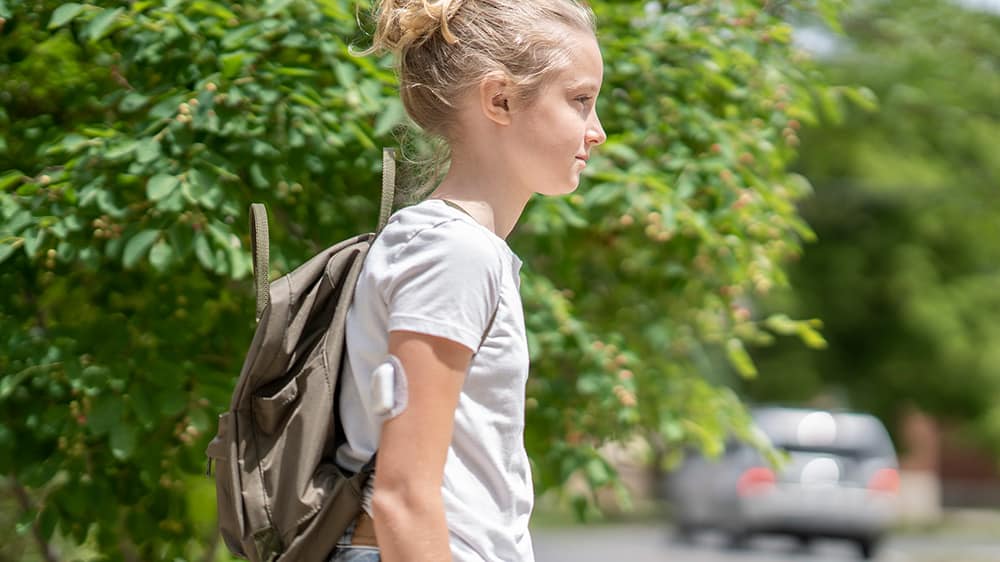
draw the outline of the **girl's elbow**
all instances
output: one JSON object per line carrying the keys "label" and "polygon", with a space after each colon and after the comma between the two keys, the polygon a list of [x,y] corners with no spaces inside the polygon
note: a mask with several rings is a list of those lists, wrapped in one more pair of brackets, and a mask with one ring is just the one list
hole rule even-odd
{"label": "girl's elbow", "polygon": [[376,485],[372,500],[373,515],[377,518],[394,519],[400,516],[419,516],[443,509],[443,502],[440,491],[440,486],[422,485],[418,483],[405,483],[384,485],[376,479]]}

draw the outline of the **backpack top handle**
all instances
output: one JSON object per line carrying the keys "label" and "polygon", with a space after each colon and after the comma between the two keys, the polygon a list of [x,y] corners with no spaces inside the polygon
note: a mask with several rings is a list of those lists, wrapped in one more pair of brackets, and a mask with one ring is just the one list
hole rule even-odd
{"label": "backpack top handle", "polygon": [[250,234],[252,249],[253,271],[256,294],[256,319],[259,323],[264,310],[270,302],[269,281],[269,242],[268,219],[266,209],[262,203],[252,203],[250,209],[251,220],[250,225]]}
{"label": "backpack top handle", "polygon": [[380,210],[379,218],[376,230],[376,234],[380,232],[386,225],[391,214],[393,204],[395,195],[395,178],[396,174],[395,163],[395,150],[392,148],[383,148],[382,186]]}

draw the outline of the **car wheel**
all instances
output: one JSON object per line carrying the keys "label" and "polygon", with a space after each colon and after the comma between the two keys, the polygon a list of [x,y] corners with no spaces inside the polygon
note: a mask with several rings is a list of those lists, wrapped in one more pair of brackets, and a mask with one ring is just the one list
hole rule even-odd
{"label": "car wheel", "polygon": [[750,540],[752,535],[748,532],[744,531],[732,531],[728,533],[727,540],[727,547],[736,550],[742,550],[748,548]]}
{"label": "car wheel", "polygon": [[856,540],[861,555],[864,560],[869,560],[873,558],[878,544],[877,539],[868,538]]}
{"label": "car wheel", "polygon": [[674,541],[683,544],[689,544],[693,542],[696,529],[693,525],[681,523],[677,523],[675,527],[673,534]]}

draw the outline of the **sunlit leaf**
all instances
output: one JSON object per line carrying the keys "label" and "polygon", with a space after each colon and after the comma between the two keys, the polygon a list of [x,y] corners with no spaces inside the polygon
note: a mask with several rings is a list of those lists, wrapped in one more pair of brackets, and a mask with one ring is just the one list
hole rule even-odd
{"label": "sunlit leaf", "polygon": [[83,30],[83,34],[91,41],[97,41],[103,38],[111,29],[112,25],[118,16],[124,12],[124,8],[106,9],[92,19]]}
{"label": "sunlit leaf", "polygon": [[164,239],[160,239],[151,249],[149,255],[150,264],[159,272],[165,272],[171,264],[174,257],[174,250]]}
{"label": "sunlit leaf", "polygon": [[757,370],[753,360],[747,352],[742,341],[734,338],[728,341],[726,345],[726,352],[731,364],[742,377],[749,378],[757,376]]}
{"label": "sunlit leaf", "polygon": [[0,174],[0,191],[8,189],[16,185],[24,177],[23,173],[18,170],[11,170]]}
{"label": "sunlit leaf", "polygon": [[77,3],[64,3],[54,10],[48,26],[49,29],[60,27],[68,23],[78,16],[83,11],[84,5]]}
{"label": "sunlit leaf", "polygon": [[112,454],[119,460],[125,460],[131,457],[134,453],[137,442],[137,430],[129,424],[119,423],[112,428],[110,436],[110,445]]}
{"label": "sunlit leaf", "polygon": [[201,232],[199,232],[194,239],[195,254],[200,264],[207,270],[213,270],[215,267],[215,258],[213,252],[206,236]]}
{"label": "sunlit leaf", "polygon": [[159,174],[150,178],[147,184],[147,197],[153,201],[158,201],[167,197],[177,188],[180,183],[179,179],[175,176]]}
{"label": "sunlit leaf", "polygon": [[160,233],[156,230],[144,230],[131,237],[125,245],[123,252],[122,263],[125,268],[133,268],[146,254],[155,241],[158,239]]}

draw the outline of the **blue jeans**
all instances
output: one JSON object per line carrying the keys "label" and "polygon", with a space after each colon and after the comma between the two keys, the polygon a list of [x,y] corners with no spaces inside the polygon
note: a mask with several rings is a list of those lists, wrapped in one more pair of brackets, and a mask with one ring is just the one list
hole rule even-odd
{"label": "blue jeans", "polygon": [[352,522],[338,541],[337,545],[328,562],[380,562],[380,555],[378,547],[351,545],[354,532],[355,523]]}

